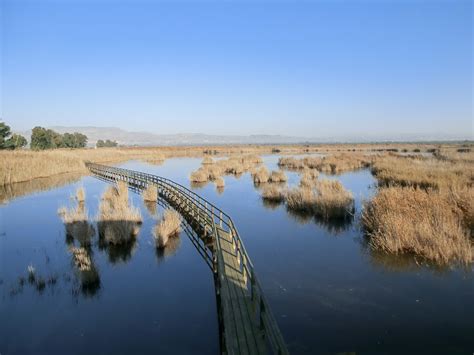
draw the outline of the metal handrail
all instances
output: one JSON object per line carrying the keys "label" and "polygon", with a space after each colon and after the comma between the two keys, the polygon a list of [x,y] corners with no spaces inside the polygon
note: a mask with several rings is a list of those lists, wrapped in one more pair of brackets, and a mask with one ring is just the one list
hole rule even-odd
{"label": "metal handrail", "polygon": [[[174,193],[181,195],[198,209],[203,211],[213,222],[203,221],[212,228],[212,232],[216,237],[215,246],[220,248],[220,243],[216,240],[220,238],[217,230],[216,217],[220,228],[225,225],[236,247],[241,267],[247,274],[250,281],[248,289],[253,301],[258,296],[259,311],[259,319],[260,323],[268,332],[270,343],[277,353],[282,354],[288,353],[284,341],[271,312],[267,301],[263,294],[261,285],[254,271],[254,267],[246,250],[239,233],[231,217],[219,208],[194,192],[182,185],[166,178],[146,173],[138,172],[132,170],[102,165],[90,162],[86,162],[86,166],[93,172],[99,173],[104,172],[126,177],[148,184],[149,182],[160,184],[162,188],[166,188]],[[214,264],[218,261],[214,259]]]}

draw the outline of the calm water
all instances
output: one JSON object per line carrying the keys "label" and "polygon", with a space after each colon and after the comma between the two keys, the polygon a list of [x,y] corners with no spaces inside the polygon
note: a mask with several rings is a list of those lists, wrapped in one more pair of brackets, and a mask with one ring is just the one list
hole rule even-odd
{"label": "calm water", "polygon": [[[96,233],[91,256],[98,272],[98,280],[91,287],[83,288],[69,252],[63,224],[57,214],[58,207],[71,205],[70,197],[80,185],[87,191],[86,205],[90,216],[96,216],[100,196],[108,184],[91,177],[84,177],[79,181],[47,191],[19,197],[0,206],[0,354],[144,353],[219,353],[218,326],[212,273],[185,233],[165,255],[156,251],[151,229],[156,220],[135,193],[130,194],[133,204],[141,209],[144,220],[136,243],[125,251],[99,247]],[[210,184],[195,190],[230,214],[236,223],[257,271],[275,316],[292,353],[336,354],[341,353],[374,354],[472,354],[474,350],[474,274],[472,270],[443,269],[417,263],[413,258],[389,257],[369,252],[359,228],[358,221],[362,201],[373,195],[375,181],[367,170],[334,176],[352,191],[356,199],[356,217],[352,223],[333,225],[308,217],[289,214],[283,205],[268,205],[263,203],[248,173],[239,178],[227,176],[225,191],[221,194]],[[122,167],[158,174],[189,186],[188,173],[200,166],[201,159],[169,159],[161,166],[129,161]],[[35,267],[37,277],[45,280],[44,286],[28,282],[28,264]],[[264,162],[274,170],[279,156],[267,156]],[[299,183],[297,174],[289,172],[290,186]]]}

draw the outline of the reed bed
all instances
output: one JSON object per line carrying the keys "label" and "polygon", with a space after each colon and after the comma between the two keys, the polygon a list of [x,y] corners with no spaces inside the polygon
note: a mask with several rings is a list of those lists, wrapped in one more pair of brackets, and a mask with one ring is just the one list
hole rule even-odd
{"label": "reed bed", "polygon": [[285,200],[286,194],[286,190],[280,188],[272,184],[265,186],[262,190],[262,191],[261,195],[264,200],[275,202],[282,202]]}
{"label": "reed bed", "polygon": [[155,238],[156,244],[158,248],[164,248],[168,244],[169,238],[178,235],[181,229],[181,219],[179,213],[171,209],[167,209],[164,213],[163,217],[156,225],[153,231],[153,234]]}
{"label": "reed bed", "polygon": [[128,185],[124,182],[120,181],[116,186],[111,186],[103,193],[97,218],[99,231],[100,236],[109,244],[118,245],[129,243],[136,237],[139,231],[139,226],[142,222],[142,217],[140,211],[136,208],[130,205],[128,199]]}
{"label": "reed bed", "polygon": [[353,213],[353,197],[351,192],[345,189],[339,181],[325,179],[316,181],[314,187],[299,187],[291,189],[286,195],[286,202],[289,209],[292,210],[307,212],[326,219],[345,218]]}
{"label": "reed bed", "polygon": [[469,232],[463,225],[463,212],[442,193],[432,190],[428,191],[412,187],[383,187],[372,200],[366,204],[362,216],[362,222],[369,238],[369,244],[372,249],[395,254],[412,253],[441,264],[456,263],[466,265],[473,261],[474,251],[472,242],[469,238]]}
{"label": "reed bed", "polygon": [[253,180],[255,184],[259,184],[266,183],[268,182],[270,178],[270,174],[268,170],[264,165],[257,170],[255,172],[253,176]]}
{"label": "reed bed", "polygon": [[93,226],[89,222],[89,218],[87,210],[84,203],[85,199],[85,191],[83,188],[79,188],[76,192],[76,196],[79,195],[82,197],[82,201],[79,202],[74,206],[70,208],[62,207],[57,211],[65,226],[67,238],[78,241],[81,246],[89,246],[91,243],[91,238],[95,233]]}
{"label": "reed bed", "polygon": [[205,169],[201,168],[199,168],[199,169],[191,173],[190,177],[190,181],[196,183],[203,183],[208,181],[209,177],[209,175]]}
{"label": "reed bed", "polygon": [[[88,148],[80,149],[59,149],[44,151],[21,150],[0,152],[0,185],[26,181],[42,177],[47,177],[59,174],[74,172],[86,174],[85,161],[100,163],[120,162],[135,159],[153,162],[160,162],[170,157],[200,157],[208,155],[231,155],[244,156],[243,162],[251,164],[258,164],[262,162],[258,154],[287,154],[285,155],[321,152],[336,154],[343,152],[359,153],[370,152],[400,151],[404,149],[408,151],[418,150],[423,152],[434,149],[441,150],[447,154],[455,154],[462,146],[458,144],[444,144],[441,148],[437,145],[419,144],[341,144],[323,145],[319,144],[305,145],[296,145],[241,145],[178,147],[125,147],[92,149]],[[467,149],[473,145],[468,145]]]}
{"label": "reed bed", "polygon": [[83,203],[85,200],[85,189],[82,187],[81,187],[76,190],[75,199],[78,201],[76,202]]}
{"label": "reed bed", "polygon": [[142,195],[143,200],[146,202],[154,202],[158,201],[158,189],[156,185],[149,183],[151,184],[148,184],[147,188],[143,190]]}
{"label": "reed bed", "polygon": [[372,158],[366,155],[355,153],[339,153],[337,154],[318,157],[306,157],[299,159],[292,157],[283,157],[279,159],[278,166],[291,170],[300,170],[308,168],[311,169],[316,169],[322,172],[334,174],[338,174],[346,171],[350,171],[368,167],[372,164]]}
{"label": "reed bed", "polygon": [[319,173],[316,169],[312,169],[306,168],[300,174],[300,179],[299,186],[302,187],[314,187],[317,181],[319,174]]}
{"label": "reed bed", "polygon": [[280,170],[276,170],[278,171],[272,171],[268,180],[270,182],[280,183],[281,182],[287,182],[288,180],[288,178],[284,172]]}
{"label": "reed bed", "polygon": [[372,171],[381,186],[402,186],[439,189],[454,187],[459,187],[473,185],[474,181],[474,164],[463,161],[448,161],[431,158],[416,158],[389,156],[375,159]]}
{"label": "reed bed", "polygon": [[262,162],[261,158],[255,155],[234,155],[226,159],[222,159],[209,164],[211,158],[207,157],[203,160],[202,166],[195,171],[191,173],[190,178],[191,183],[198,184],[219,180],[225,175],[233,175],[238,177],[256,166]]}

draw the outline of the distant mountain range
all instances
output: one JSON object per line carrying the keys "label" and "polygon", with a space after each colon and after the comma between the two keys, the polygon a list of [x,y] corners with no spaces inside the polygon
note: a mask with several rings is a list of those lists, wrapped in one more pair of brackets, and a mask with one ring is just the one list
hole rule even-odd
{"label": "distant mountain range", "polygon": [[[134,146],[155,146],[160,145],[164,146],[179,145],[213,145],[236,144],[285,144],[308,143],[332,143],[345,142],[352,143],[400,141],[450,141],[472,139],[472,137],[446,136],[446,134],[441,134],[421,135],[417,134],[389,135],[384,136],[376,135],[360,137],[347,136],[333,137],[301,137],[277,135],[211,135],[199,133],[179,134],[157,134],[145,132],[131,132],[115,127],[94,127],[90,126],[78,127],[52,126],[54,127],[47,127],[60,133],[71,132],[79,132],[85,134],[88,138],[88,146],[94,146],[98,139],[104,140],[108,139],[117,141],[119,145]],[[24,135],[29,141],[31,134],[31,130],[16,132]]]}

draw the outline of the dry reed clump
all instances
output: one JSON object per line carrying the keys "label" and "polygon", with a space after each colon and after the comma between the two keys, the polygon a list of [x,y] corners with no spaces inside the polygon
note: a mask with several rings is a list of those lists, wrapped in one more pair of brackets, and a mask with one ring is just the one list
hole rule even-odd
{"label": "dry reed clump", "polygon": [[[89,219],[87,211],[84,204],[84,199],[73,207],[69,209],[65,207],[61,207],[58,212],[65,226],[66,230],[66,236],[73,239],[77,240],[81,246],[87,246],[91,244],[91,238],[95,232],[93,226],[89,223]],[[84,194],[80,197],[86,196],[83,188],[77,189],[76,195]]]}
{"label": "dry reed clump", "polygon": [[202,168],[198,169],[198,170],[191,173],[190,178],[191,182],[199,183],[203,183],[208,181],[208,173]]}
{"label": "dry reed clump", "polygon": [[181,219],[179,213],[171,209],[167,209],[164,213],[163,218],[158,222],[153,231],[156,242],[157,248],[164,248],[167,244],[170,237],[175,236],[180,232],[181,228]]}
{"label": "dry reed clump", "polygon": [[319,175],[318,171],[314,169],[305,168],[301,174],[301,176],[299,185],[302,187],[312,187],[315,185]]}
{"label": "dry reed clump", "polygon": [[100,236],[105,239],[106,243],[117,245],[129,243],[139,233],[139,225],[142,221],[142,217],[140,211],[136,208],[129,205],[128,196],[128,185],[123,182],[119,182],[116,187],[112,186],[107,189],[104,193],[99,208],[99,212],[97,217]]}
{"label": "dry reed clump", "polygon": [[82,187],[81,187],[76,190],[76,192],[75,197],[78,202],[81,203],[85,201],[85,189]]}
{"label": "dry reed clump", "polygon": [[257,170],[253,176],[253,179],[254,183],[258,184],[262,183],[266,183],[269,181],[270,177],[270,175],[268,169],[264,166]]}
{"label": "dry reed clump", "polygon": [[269,186],[265,186],[262,190],[262,198],[265,200],[276,202],[280,202],[284,201],[286,195],[286,191],[274,185],[267,185]]}
{"label": "dry reed clump", "polygon": [[205,156],[201,164],[204,165],[209,165],[214,164],[214,160],[210,157],[206,156],[206,158]]}
{"label": "dry reed clump", "polygon": [[348,171],[355,170],[367,167],[371,165],[372,159],[364,155],[357,153],[340,153],[321,157],[306,157],[301,159],[297,159],[293,157],[284,157],[279,159],[279,166],[292,170],[299,170],[308,168],[311,169],[315,169],[327,173],[336,174]]}
{"label": "dry reed clump", "polygon": [[142,196],[144,201],[147,202],[156,202],[158,199],[158,189],[156,185],[152,184],[148,184],[147,188],[144,191],[143,189]]}
{"label": "dry reed clump", "polygon": [[202,166],[197,170],[191,173],[190,179],[192,183],[204,183],[208,181],[215,181],[222,177],[222,175],[233,175],[237,177],[248,171],[263,161],[261,158],[255,155],[235,155],[230,157],[227,159],[221,159],[210,164],[204,163],[210,161],[206,159],[207,158],[212,160],[209,156],[203,160]]}
{"label": "dry reed clump", "polygon": [[473,245],[469,238],[468,232],[462,225],[462,212],[440,193],[433,191],[426,191],[416,188],[390,187],[381,189],[377,195],[366,205],[362,215],[362,222],[369,238],[369,244],[371,248],[394,254],[403,253],[413,253],[440,264],[457,263],[466,265],[473,261],[474,254]]}
{"label": "dry reed clump", "polygon": [[289,191],[286,196],[287,205],[289,209],[311,213],[326,219],[344,218],[353,213],[353,198],[351,192],[345,189],[339,181],[325,179],[319,180],[314,184],[314,188],[310,187],[303,187],[295,188]]}
{"label": "dry reed clump", "polygon": [[288,181],[288,178],[284,172],[280,170],[276,171],[272,171],[270,176],[269,178],[269,182],[276,182],[276,183],[280,182],[284,182]]}

